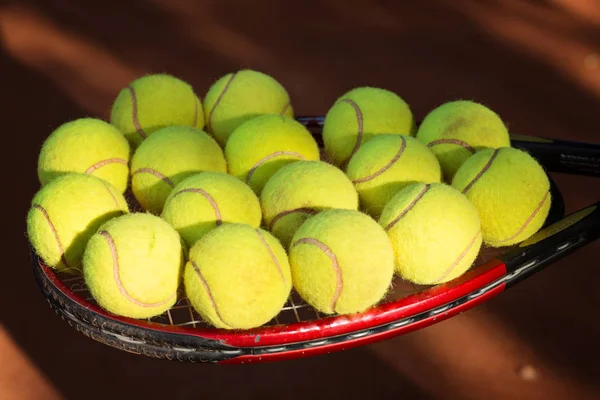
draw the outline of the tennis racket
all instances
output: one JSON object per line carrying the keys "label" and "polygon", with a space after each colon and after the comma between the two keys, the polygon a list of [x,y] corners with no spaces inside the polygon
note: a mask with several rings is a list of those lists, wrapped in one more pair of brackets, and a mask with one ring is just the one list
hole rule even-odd
{"label": "tennis racket", "polygon": [[[323,316],[293,293],[279,315],[263,327],[244,331],[217,330],[204,323],[190,305],[182,292],[176,305],[159,317],[146,320],[129,319],[110,314],[96,304],[89,292],[82,277],[58,273],[44,264],[32,249],[33,272],[41,290],[53,310],[76,330],[95,340],[118,349],[151,357],[191,362],[224,363],[254,363],[297,358],[339,351],[390,338],[423,328],[461,313],[490,299],[600,237],[600,201],[567,216],[564,215],[564,202],[559,189],[551,179],[552,206],[544,227],[535,235],[519,245],[499,249],[483,248],[474,266],[462,276],[451,282],[430,287],[415,286],[396,278],[392,283],[392,292],[380,304],[360,314],[340,316]],[[600,145],[518,136],[512,136],[512,145],[527,151],[540,161],[547,171],[594,176],[600,176]],[[323,117],[299,117],[299,121],[305,125],[322,146]]]}

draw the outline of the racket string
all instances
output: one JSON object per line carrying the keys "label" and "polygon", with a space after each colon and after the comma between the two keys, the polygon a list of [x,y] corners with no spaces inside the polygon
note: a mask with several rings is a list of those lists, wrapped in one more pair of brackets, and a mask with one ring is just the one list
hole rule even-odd
{"label": "racket string", "polygon": [[[206,329],[211,328],[194,309],[187,297],[180,295],[177,301],[171,308],[161,315],[151,318],[146,319],[147,322],[180,327],[189,327]],[[321,319],[328,316],[319,312],[303,300],[296,291],[292,290],[292,292],[279,314],[264,326],[270,326],[311,321]],[[59,272],[58,277],[75,294],[81,297],[87,302],[96,306],[99,306],[89,290],[82,275],[75,276],[71,273],[62,274]],[[405,286],[408,284],[396,278],[390,285],[390,294],[383,302],[390,300],[400,293],[404,296],[418,291],[415,287],[410,290],[400,289],[400,286]]]}
{"label": "racket string", "polygon": [[[206,329],[211,328],[194,309],[183,290],[181,290],[176,303],[164,313],[156,317],[148,319],[149,322],[173,326]],[[272,326],[319,320],[329,316],[321,313],[304,301],[296,291],[292,290],[291,294],[278,315],[264,326]],[[57,272],[58,277],[72,292],[93,305],[99,306],[90,292],[81,273],[77,275],[65,272]],[[391,282],[389,292],[381,302],[382,303],[393,301],[419,292],[429,287],[409,283],[397,277]],[[485,248],[480,253],[475,265],[481,265],[506,251],[506,248],[499,249]]]}

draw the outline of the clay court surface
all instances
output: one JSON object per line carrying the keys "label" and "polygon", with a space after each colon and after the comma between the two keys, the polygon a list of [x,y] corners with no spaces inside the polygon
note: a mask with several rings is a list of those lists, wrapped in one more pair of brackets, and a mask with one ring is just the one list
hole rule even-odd
{"label": "clay court surface", "polygon": [[[514,133],[600,143],[600,2],[593,0],[516,1],[436,0],[414,2],[357,0],[187,1],[183,0],[125,1],[118,6],[106,1],[4,1],[0,9],[2,131],[16,144],[3,146],[4,215],[3,276],[0,280],[0,399],[211,398],[235,399],[272,398],[298,399],[319,398],[543,400],[600,398],[599,242],[576,253],[484,305],[430,328],[371,346],[340,353],[280,363],[245,366],[192,365],[151,359],[118,351],[88,339],[60,320],[46,304],[33,279],[25,231],[25,214],[38,185],[36,174],[37,153],[45,137],[59,124],[85,115],[106,118],[117,91],[142,73],[167,72],[189,81],[202,97],[212,82],[223,74],[246,67],[272,74],[289,90],[297,115],[324,114],[336,98],[352,87],[367,85],[385,87],[403,96],[419,119],[441,102],[461,98],[482,101],[499,113]],[[553,174],[564,193],[568,212],[600,199],[600,180]]]}

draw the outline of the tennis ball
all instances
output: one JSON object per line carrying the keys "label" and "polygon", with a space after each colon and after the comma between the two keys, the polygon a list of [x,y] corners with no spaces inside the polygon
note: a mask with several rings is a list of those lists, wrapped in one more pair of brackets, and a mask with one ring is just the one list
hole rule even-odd
{"label": "tennis ball", "polygon": [[479,211],[481,220],[483,239],[486,245],[493,247],[510,246],[521,242],[533,235],[542,227],[548,215],[551,205],[550,182],[548,176],[539,162],[526,152],[517,148],[506,147],[506,148],[481,150],[466,160],[454,176],[452,186],[464,193]]}
{"label": "tennis ball", "polygon": [[176,125],[193,127],[201,129],[204,127],[204,115],[201,101],[189,84],[176,77],[166,74],[150,74],[138,78],[132,81],[129,86],[121,90],[114,101],[111,111],[110,122],[120,130],[130,142],[133,148],[137,147],[141,142],[160,128]]}
{"label": "tennis ball", "polygon": [[86,247],[83,259],[83,271],[84,279],[93,297],[101,307],[114,314],[131,318],[150,318],[164,313],[175,304],[180,277],[183,270],[182,251],[179,235],[171,226],[159,217],[146,213],[131,213],[105,222],[90,239]]}
{"label": "tennis ball", "polygon": [[172,189],[184,179],[189,176],[202,171],[226,172],[227,168],[225,158],[222,150],[214,139],[201,130],[195,128],[182,126],[173,126],[160,129],[147,138],[136,150],[131,160],[132,192],[142,208],[155,214],[160,214],[167,198]]}
{"label": "tennis ball", "polygon": [[361,312],[374,305],[382,299],[389,289],[394,273],[394,255],[392,246],[383,228],[374,220],[361,212],[353,210],[332,209],[323,211],[307,219],[294,234],[289,252],[293,284],[297,292],[306,302],[319,311],[326,314],[348,314]]}
{"label": "tennis ball", "polygon": [[31,207],[27,215],[27,234],[32,247],[45,264],[57,270],[72,273],[80,272],[83,253],[87,242],[101,224],[113,218],[129,212],[128,206],[124,197],[112,184],[92,175],[80,173],[69,173],[57,177],[46,184],[36,193],[32,200]]}
{"label": "tennis ball", "polygon": [[262,215],[259,199],[249,186],[233,176],[220,172],[203,172],[189,177],[180,182],[171,192],[166,201],[161,216],[177,230],[185,241],[187,245],[191,246],[210,230],[224,223],[245,223],[257,228],[261,225]]}
{"label": "tennis ball", "polygon": [[213,229],[196,242],[190,250],[184,273],[185,292],[191,304],[204,320],[218,328],[229,329],[251,329],[265,324],[274,318],[281,310],[290,294],[292,285],[289,263],[286,252],[278,241],[269,233],[246,224],[230,223]]}
{"label": "tennis ball", "polygon": [[359,87],[349,91],[337,99],[333,106],[329,109],[326,115],[323,128],[323,138],[325,151],[328,157],[333,164],[344,168],[349,159],[357,152],[359,148],[375,136],[382,133],[393,134],[405,134],[412,135],[415,130],[415,122],[408,104],[398,95],[388,90],[372,87]]}
{"label": "tennis ball", "polygon": [[434,183],[442,181],[442,172],[438,161],[434,154],[423,144],[413,137],[406,135],[397,135],[383,134],[375,137],[361,147],[352,158],[349,163],[346,172],[358,191],[362,209],[373,217],[378,218],[382,210],[389,200],[401,189],[407,185],[414,182]]}
{"label": "tennis ball", "polygon": [[510,147],[510,137],[506,126],[499,116],[493,111],[481,104],[466,100],[458,100],[442,104],[427,114],[418,129],[416,137],[429,147],[439,160],[446,182],[450,183],[458,168],[472,155],[480,148],[491,148]]}
{"label": "tennis ball", "polygon": [[478,212],[474,205],[459,191],[444,183],[413,183],[401,190],[391,199],[383,210],[379,222],[388,234],[395,253],[396,272],[402,279],[421,285],[433,285],[443,283],[457,278],[471,267],[478,255],[482,244],[481,225]]}
{"label": "tennis ball", "polygon": [[246,122],[238,127],[229,138],[225,150],[229,173],[248,183],[258,195],[270,177],[279,169],[285,165],[298,160],[320,160],[320,155],[318,144],[305,126],[290,117],[271,114],[260,116]]}
{"label": "tennis ball", "polygon": [[128,142],[120,131],[112,125],[99,119],[91,118],[81,118],[63,124],[53,131],[44,142],[38,158],[38,179],[43,186],[58,176],[72,172],[92,174],[109,182],[120,192],[124,193],[128,185],[129,169],[128,164],[130,157],[130,147]]}
{"label": "tennis ball", "polygon": [[245,69],[220,77],[209,89],[204,100],[204,109],[208,132],[213,135],[223,148],[233,131],[243,123],[257,116],[265,114],[277,114],[293,117],[294,115],[289,96],[285,89],[279,82],[269,75],[253,70]]}
{"label": "tennis ball", "polygon": [[267,182],[260,196],[264,222],[268,228],[287,248],[296,230],[309,216],[322,210],[332,208],[357,210],[359,201],[357,192],[352,183],[342,171],[334,166],[322,161],[298,161],[280,168]]}

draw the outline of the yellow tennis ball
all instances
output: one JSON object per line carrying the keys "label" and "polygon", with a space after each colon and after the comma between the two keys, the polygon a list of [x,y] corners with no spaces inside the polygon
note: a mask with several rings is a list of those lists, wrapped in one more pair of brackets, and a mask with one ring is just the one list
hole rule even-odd
{"label": "yellow tennis ball", "polygon": [[207,233],[190,249],[189,260],[186,265],[184,275],[185,292],[191,304],[204,320],[218,328],[229,329],[251,329],[265,324],[274,318],[282,309],[290,294],[292,285],[288,257],[280,243],[269,233],[246,224],[231,223],[223,225]]}
{"label": "yellow tennis ball", "polygon": [[83,273],[85,281],[93,297],[101,307],[114,314],[132,318],[150,318],[164,313],[175,304],[181,274],[183,270],[182,251],[179,235],[170,225],[160,218],[146,213],[131,213],[105,222],[91,238],[86,247],[83,259]]}
{"label": "yellow tennis ball", "polygon": [[358,211],[334,209],[323,211],[307,219],[296,232],[291,243],[289,253],[294,288],[306,302],[322,313],[329,314],[348,314],[361,312],[374,305],[382,299],[389,289],[394,273],[394,255],[392,246],[384,230],[370,217]]}
{"label": "yellow tennis ball", "polygon": [[442,182],[442,172],[438,161],[434,154],[423,144],[413,137],[406,135],[397,135],[383,134],[375,137],[361,147],[352,158],[349,163],[346,172],[358,191],[362,209],[373,217],[378,218],[382,210],[387,203],[397,192],[410,183],[419,182],[429,183]]}
{"label": "yellow tennis ball", "polygon": [[192,88],[187,82],[168,74],[150,74],[138,78],[131,82],[129,86],[121,90],[114,101],[111,111],[110,122],[120,129],[135,149],[141,142],[160,128],[176,125],[194,127],[200,129],[204,128],[204,115],[201,101]]}
{"label": "yellow tennis ball", "polygon": [[38,179],[43,186],[58,176],[71,172],[92,174],[109,182],[120,192],[124,193],[128,186],[130,150],[129,144],[121,132],[111,124],[96,118],[81,118],[63,124],[53,131],[44,142],[38,158]]}
{"label": "yellow tennis ball", "polygon": [[439,160],[447,183],[451,182],[454,175],[460,166],[480,148],[491,148],[510,147],[510,138],[507,128],[501,118],[494,111],[483,105],[469,100],[458,100],[442,104],[427,114],[418,129],[416,137],[430,148]]}
{"label": "yellow tennis ball", "polygon": [[358,150],[362,146],[375,136],[382,133],[393,134],[413,134],[415,129],[415,121],[409,106],[400,96],[388,90],[371,87],[359,87],[349,91],[337,99],[333,106],[329,109],[326,115],[323,130],[323,140],[326,153],[333,164],[343,167]]}
{"label": "yellow tennis ball", "polygon": [[358,195],[352,183],[344,173],[336,167],[322,161],[298,161],[287,165],[277,171],[266,184],[260,196],[263,218],[267,227],[283,244],[287,248],[296,230],[309,216],[325,209],[332,208],[358,210]]}
{"label": "yellow tennis ball", "polygon": [[251,186],[254,191],[259,194],[270,177],[279,169],[285,165],[300,160],[320,160],[320,154],[317,142],[304,125],[290,117],[277,115],[264,115],[248,121],[238,127],[230,137],[225,149],[225,154],[228,164],[229,173],[237,177]]}
{"label": "yellow tennis ball", "polygon": [[463,274],[472,266],[478,255],[482,244],[481,225],[477,209],[462,193],[448,185],[441,183],[414,183],[407,186],[395,195],[383,210],[379,222],[388,234],[394,249],[397,274],[404,280],[423,285],[434,285],[452,280]]}
{"label": "yellow tennis ball", "polygon": [[213,135],[224,148],[232,132],[243,123],[257,116],[265,114],[277,114],[292,117],[294,116],[288,93],[280,83],[272,77],[264,73],[252,70],[245,69],[220,77],[209,89],[204,100],[204,110],[207,127],[207,131]]}
{"label": "yellow tennis ball", "polygon": [[124,197],[112,184],[89,174],[71,173],[57,177],[42,187],[33,198],[27,217],[27,232],[30,243],[37,254],[48,266],[60,271],[76,273],[81,269],[81,262],[84,250],[87,242],[101,224],[113,218],[129,212],[128,206]]}
{"label": "yellow tennis ball", "polygon": [[137,149],[132,158],[131,164],[132,190],[135,197],[144,209],[155,214],[161,214],[165,202],[172,189],[184,179],[189,176],[202,171],[226,172],[227,168],[225,158],[222,150],[214,139],[204,132],[196,128],[181,126],[173,126],[161,129],[146,139]]}
{"label": "yellow tennis ball", "polygon": [[548,215],[551,205],[550,181],[544,169],[533,157],[523,150],[508,147],[499,149],[487,149],[481,150],[467,160],[456,173],[452,182],[452,186],[464,193],[479,211],[484,243],[492,247],[500,247],[509,246],[522,242],[538,231],[543,225]]}
{"label": "yellow tennis ball", "polygon": [[261,225],[262,215],[259,199],[249,186],[233,176],[220,172],[204,172],[187,177],[175,187],[166,200],[161,216],[177,230],[188,245],[191,246],[210,230],[224,223],[245,223],[257,228]]}

